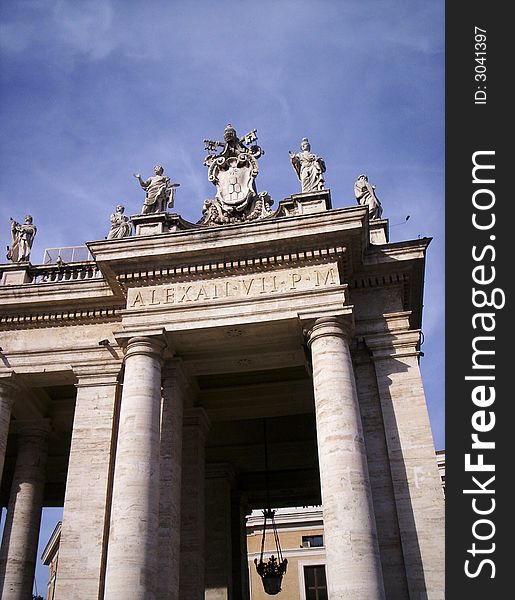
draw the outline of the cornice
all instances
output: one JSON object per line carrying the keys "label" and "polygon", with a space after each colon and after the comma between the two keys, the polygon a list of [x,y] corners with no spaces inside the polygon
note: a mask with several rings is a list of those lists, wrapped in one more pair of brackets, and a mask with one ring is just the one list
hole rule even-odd
{"label": "cornice", "polygon": [[83,369],[83,373],[89,368],[94,371],[100,365],[104,365],[108,369],[110,365],[121,364],[123,357],[123,351],[115,345],[108,346],[87,344],[81,345],[72,342],[70,346],[61,347],[52,349],[46,348],[15,350],[4,349],[4,355],[12,370],[19,376],[37,373],[50,374],[55,371],[69,371],[72,375],[69,382],[76,382],[75,370]]}
{"label": "cornice", "polygon": [[[362,228],[367,214],[361,207],[353,207],[332,210],[321,213],[292,216],[241,224],[225,225],[217,227],[210,227],[146,236],[135,236],[113,240],[104,240],[85,242],[95,258],[106,260],[119,258],[120,254],[135,251],[141,256],[147,253],[154,255],[165,254],[176,254],[186,250],[191,253],[230,248],[242,249],[248,246],[283,239],[291,239],[292,231],[299,240],[309,235],[326,234],[332,231],[341,231]],[[160,248],[155,248],[158,240]]]}
{"label": "cornice", "polygon": [[150,236],[135,236],[118,240],[106,240],[87,242],[88,246],[102,272],[113,286],[117,276],[133,272],[159,270],[187,265],[203,266],[221,263],[231,263],[254,260],[256,256],[262,259],[266,257],[325,249],[329,247],[347,246],[352,242],[352,246],[359,247],[360,254],[365,244],[366,211],[360,207],[334,210],[316,214],[286,217],[252,222],[247,224],[229,225],[168,233]]}
{"label": "cornice", "polygon": [[391,263],[392,261],[409,260],[424,259],[426,251],[433,238],[420,238],[415,240],[409,240],[375,246],[370,244],[364,257],[364,265],[369,265],[385,263]]}
{"label": "cornice", "polygon": [[115,385],[118,383],[122,367],[122,360],[112,360],[110,361],[105,359],[94,364],[76,365],[72,365],[73,372],[77,379],[76,387],[89,387],[110,386]]}
{"label": "cornice", "polygon": [[21,329],[49,327],[56,327],[74,325],[121,321],[121,310],[126,306],[124,305],[117,308],[98,308],[71,310],[48,311],[26,314],[0,314],[0,330]]}
{"label": "cornice", "polygon": [[140,270],[135,269],[131,272],[121,273],[115,277],[121,286],[128,287],[139,285],[146,285],[173,279],[178,282],[189,281],[200,279],[208,279],[236,274],[249,274],[284,268],[290,268],[300,265],[314,265],[342,259],[347,249],[341,246],[310,249],[294,252],[244,258],[237,260],[224,260],[207,263],[194,264],[185,264],[160,268]]}
{"label": "cornice", "polygon": [[422,331],[418,330],[396,331],[365,336],[364,340],[367,348],[370,352],[372,357],[375,361],[380,360],[413,356],[419,356],[420,352],[418,349]]}

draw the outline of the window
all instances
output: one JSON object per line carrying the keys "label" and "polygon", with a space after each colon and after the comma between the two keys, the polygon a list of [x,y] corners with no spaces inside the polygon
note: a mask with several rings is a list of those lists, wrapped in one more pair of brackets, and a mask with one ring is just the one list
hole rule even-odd
{"label": "window", "polygon": [[323,536],[321,535],[311,535],[309,536],[302,536],[302,547],[306,548],[315,547],[322,547],[323,545]]}
{"label": "window", "polygon": [[328,600],[326,580],[325,569],[325,565],[316,565],[314,566],[304,566],[304,572],[305,590],[306,600]]}

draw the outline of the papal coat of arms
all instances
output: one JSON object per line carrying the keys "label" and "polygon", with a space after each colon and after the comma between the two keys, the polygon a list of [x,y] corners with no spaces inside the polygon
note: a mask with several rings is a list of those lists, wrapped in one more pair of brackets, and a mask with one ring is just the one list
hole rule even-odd
{"label": "papal coat of arms", "polygon": [[204,140],[205,148],[209,153],[204,161],[204,165],[208,167],[208,179],[216,186],[216,195],[214,199],[209,199],[204,202],[202,217],[198,224],[211,225],[217,225],[250,221],[268,216],[272,213],[270,207],[273,202],[267,192],[258,193],[256,189],[255,180],[259,170],[258,160],[265,152],[255,143],[257,140],[256,129],[241,138],[237,137],[235,129],[229,123],[224,131],[224,142]]}

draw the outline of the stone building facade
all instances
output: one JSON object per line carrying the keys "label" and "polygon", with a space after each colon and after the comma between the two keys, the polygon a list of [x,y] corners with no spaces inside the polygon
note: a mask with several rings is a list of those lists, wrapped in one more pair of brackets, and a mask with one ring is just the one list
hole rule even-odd
{"label": "stone building facade", "polygon": [[46,600],[53,600],[55,596],[55,592],[57,575],[57,571],[59,555],[59,547],[62,524],[59,520],[46,544],[40,559],[44,565],[48,567],[48,580],[46,592]]}
{"label": "stone building facade", "polygon": [[[327,580],[325,570],[325,554],[322,506],[313,507],[292,507],[277,509],[275,519],[283,555],[288,561],[287,570],[282,583],[281,600],[308,600],[310,596],[318,600],[327,600]],[[255,567],[255,561],[260,558],[260,547],[262,539],[264,519],[262,510],[253,510],[246,521],[250,600],[263,600],[267,597]],[[53,600],[58,562],[59,541],[62,523],[59,521],[48,541],[41,557],[42,563],[50,568],[46,596],[47,600]],[[435,453],[443,490],[445,492],[445,450],[440,450]],[[265,532],[265,550],[274,551],[274,541],[273,532],[268,529]]]}
{"label": "stone building facade", "polygon": [[[388,243],[388,221],[370,218],[366,205],[332,210],[329,190],[318,190],[288,197],[272,214],[265,196],[254,197],[255,220],[209,223],[210,215],[221,219],[223,203],[207,205],[203,224],[195,225],[174,214],[159,212],[133,217],[136,235],[87,243],[94,261],[45,266],[22,262],[0,266],[0,436],[1,500],[8,510],[0,554],[0,596],[5,600],[20,600],[31,594],[41,506],[64,506],[54,600],[249,599],[245,518],[253,508],[322,505],[328,596],[331,600],[443,599],[443,499],[419,368],[419,351],[425,254],[429,238]],[[265,446],[270,460],[265,469]]]}
{"label": "stone building facade", "polygon": [[[321,506],[310,507],[293,507],[277,509],[275,517],[282,553],[288,562],[286,574],[284,576],[280,596],[281,600],[328,600],[325,546],[324,538],[323,511]],[[254,561],[260,557],[264,521],[262,511],[254,509],[247,519],[247,541],[249,569],[250,592],[251,600],[266,600],[267,596],[260,581]],[[445,490],[445,451],[441,450],[435,453],[441,480],[442,490]],[[274,541],[273,532],[268,528],[265,532],[265,547],[269,553],[274,550]]]}

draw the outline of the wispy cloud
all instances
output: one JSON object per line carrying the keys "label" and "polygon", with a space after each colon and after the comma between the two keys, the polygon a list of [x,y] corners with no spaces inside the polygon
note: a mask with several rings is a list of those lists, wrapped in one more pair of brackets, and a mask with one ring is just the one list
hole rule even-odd
{"label": "wispy cloud", "polygon": [[53,21],[55,25],[55,34],[71,49],[83,53],[94,59],[103,59],[112,51],[116,44],[113,25],[113,8],[109,0],[83,0],[79,3],[66,0],[58,0],[53,6]]}
{"label": "wispy cloud", "polygon": [[4,0],[0,6],[1,91],[0,182],[0,246],[10,243],[9,220],[31,212],[39,229],[32,254],[37,262],[45,247],[79,245],[92,238],[103,239],[109,228],[109,216],[118,202],[125,205],[127,215],[140,211],[144,195],[132,176],[134,170],[150,176],[153,164],[160,163],[179,184],[175,210],[191,222],[199,219],[204,198],[212,196],[214,187],[207,181],[202,140],[207,137],[219,138],[229,120],[241,134],[255,127],[265,154],[261,160],[257,189],[269,191],[276,202],[300,188],[287,156],[308,135],[316,152],[327,160],[326,178],[335,207],[354,206],[353,183],[358,173],[367,172],[393,225],[412,215],[408,222],[391,230],[392,240],[434,236],[427,255],[424,327],[426,334],[424,369],[436,365],[425,382],[436,439],[443,439],[443,387],[441,357],[443,353],[443,88],[443,0],[389,0],[319,0],[262,0],[258,2],[192,0],[188,2],[105,0]]}

